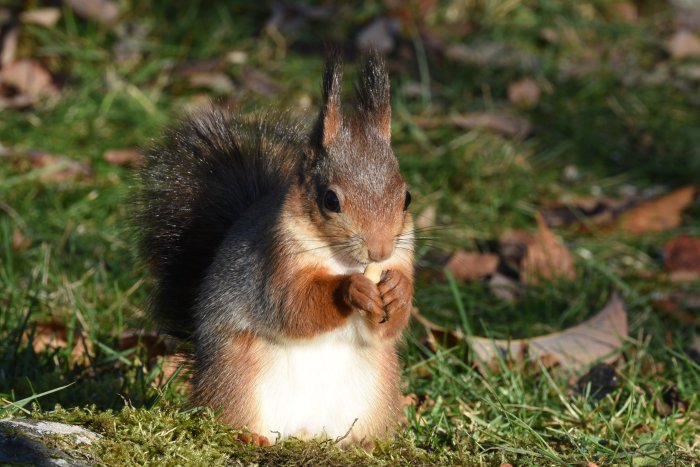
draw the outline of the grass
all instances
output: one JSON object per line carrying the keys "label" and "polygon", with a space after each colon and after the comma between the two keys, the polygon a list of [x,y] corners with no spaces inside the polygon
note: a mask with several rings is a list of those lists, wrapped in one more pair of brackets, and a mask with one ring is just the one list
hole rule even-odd
{"label": "grass", "polygon": [[[277,35],[262,28],[269,15],[268,7],[190,2],[183,12],[164,2],[133,2],[121,21],[147,31],[135,56],[121,62],[113,57],[127,35],[75,17],[66,6],[55,28],[24,27],[18,53],[41,59],[62,84],[61,98],[23,111],[2,110],[0,143],[17,151],[40,150],[69,157],[91,166],[92,176],[60,182],[42,181],[40,168],[0,158],[0,416],[25,414],[78,423],[105,435],[90,452],[78,452],[86,461],[128,465],[163,464],[212,465],[234,464],[433,465],[563,464],[692,465],[698,460],[700,367],[687,351],[698,328],[660,314],[652,302],[658,292],[693,292],[697,284],[673,284],[646,278],[639,271],[661,272],[662,245],[677,233],[700,234],[700,209],[696,202],[674,231],[634,237],[617,232],[587,235],[560,229],[577,258],[578,279],[529,287],[518,304],[494,298],[486,285],[419,281],[415,301],[423,314],[440,323],[501,337],[538,335],[571,326],[601,309],[613,289],[622,292],[630,315],[630,335],[617,366],[619,388],[599,399],[575,390],[575,376],[530,365],[504,366],[501,372],[481,375],[471,367],[466,344],[429,351],[418,326],[411,329],[403,346],[405,394],[414,394],[419,403],[407,408],[407,423],[395,440],[380,442],[374,452],[340,451],[330,443],[287,442],[267,449],[255,449],[235,443],[232,430],[217,423],[211,411],[187,408],[183,378],[164,381],[161,360],[149,361],[146,346],[119,351],[118,337],[125,329],[151,326],[143,313],[150,284],[144,270],[137,265],[128,231],[131,169],[109,165],[101,158],[105,150],[145,145],[207,90],[193,89],[176,66],[190,61],[224,57],[232,49],[247,54],[246,66],[225,63],[222,68],[237,83],[233,96],[207,94],[231,102],[242,111],[279,104],[301,115],[303,103],[317,104],[320,92],[322,37],[344,42],[384,8],[365,1],[333,18]],[[436,205],[439,223],[449,226],[419,246],[420,259],[433,243],[442,248],[493,249],[493,239],[509,228],[534,229],[533,215],[544,202],[566,196],[600,193],[613,197],[632,186],[642,190],[661,184],[668,189],[697,181],[700,168],[697,99],[682,71],[698,62],[669,58],[663,44],[671,33],[672,11],[663,2],[643,2],[637,21],[625,21],[615,14],[617,2],[523,2],[443,1],[421,15],[414,6],[405,7],[414,24],[404,28],[393,62],[394,146],[413,191],[415,212]],[[531,120],[536,131],[525,139],[422,123],[452,114],[503,109]],[[474,65],[448,59],[414,31],[421,17],[423,27],[449,45],[499,43],[508,46],[508,58]],[[517,109],[507,101],[507,83],[523,77],[533,77],[544,92],[534,109]],[[66,325],[67,347],[35,351],[36,326],[54,321]],[[261,71],[274,79],[280,91],[271,95],[255,93],[244,81],[249,68]],[[77,362],[70,349],[84,338],[93,344]],[[26,249],[12,248],[16,229],[32,242]],[[563,169],[575,164],[580,177],[563,182]],[[417,83],[421,93],[408,92]]]}

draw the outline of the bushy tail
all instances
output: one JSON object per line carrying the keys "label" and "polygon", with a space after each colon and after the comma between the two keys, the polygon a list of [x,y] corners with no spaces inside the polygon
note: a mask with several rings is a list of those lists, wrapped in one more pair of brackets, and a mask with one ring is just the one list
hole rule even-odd
{"label": "bushy tail", "polygon": [[301,129],[277,115],[267,115],[252,119],[237,119],[220,110],[209,110],[188,119],[167,133],[162,143],[146,151],[144,165],[139,174],[135,223],[139,235],[140,253],[156,279],[151,305],[152,314],[164,330],[178,337],[187,338],[192,330],[192,310],[197,291],[226,232],[247,208],[267,194],[289,183],[295,172],[305,141]]}

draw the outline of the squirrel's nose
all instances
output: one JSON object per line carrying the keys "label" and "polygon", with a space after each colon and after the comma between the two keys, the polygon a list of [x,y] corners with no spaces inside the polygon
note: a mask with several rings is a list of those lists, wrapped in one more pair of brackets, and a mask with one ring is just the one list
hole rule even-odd
{"label": "squirrel's nose", "polygon": [[378,241],[367,241],[368,254],[369,260],[373,262],[380,262],[389,258],[393,253],[394,249],[394,245],[393,241]]}

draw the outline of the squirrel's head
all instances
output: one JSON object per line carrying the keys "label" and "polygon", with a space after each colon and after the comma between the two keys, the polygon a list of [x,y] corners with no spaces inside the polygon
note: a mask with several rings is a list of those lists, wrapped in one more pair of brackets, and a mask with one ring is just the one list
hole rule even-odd
{"label": "squirrel's head", "polygon": [[334,258],[355,263],[379,262],[389,259],[397,249],[412,249],[412,221],[408,209],[412,197],[400,173],[398,161],[391,148],[391,118],[390,83],[384,62],[378,54],[372,52],[364,59],[356,88],[357,107],[349,118],[344,117],[341,106],[342,65],[336,54],[327,61],[324,79],[322,108],[311,137],[310,154],[302,169],[301,182],[308,197],[304,203],[320,238],[330,246]]}

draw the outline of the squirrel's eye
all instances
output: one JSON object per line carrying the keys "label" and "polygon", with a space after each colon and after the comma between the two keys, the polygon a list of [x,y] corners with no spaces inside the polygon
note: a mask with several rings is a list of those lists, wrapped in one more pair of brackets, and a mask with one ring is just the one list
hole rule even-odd
{"label": "squirrel's eye", "polygon": [[335,192],[328,190],[324,196],[324,206],[327,210],[338,213],[341,212],[340,202]]}
{"label": "squirrel's eye", "polygon": [[406,211],[408,208],[411,202],[411,196],[410,192],[407,191],[405,197],[404,207],[404,211]]}

